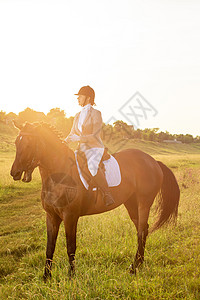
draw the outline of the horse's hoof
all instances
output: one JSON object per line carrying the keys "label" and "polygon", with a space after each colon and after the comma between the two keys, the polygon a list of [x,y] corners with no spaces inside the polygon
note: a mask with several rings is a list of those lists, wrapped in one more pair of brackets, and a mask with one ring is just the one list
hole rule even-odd
{"label": "horse's hoof", "polygon": [[71,269],[71,267],[68,272],[69,279],[72,279],[75,275],[75,269]]}
{"label": "horse's hoof", "polygon": [[135,275],[135,271],[132,263],[129,267],[129,271],[131,275]]}
{"label": "horse's hoof", "polygon": [[139,269],[135,268],[134,264],[131,264],[129,267],[129,271],[131,275],[136,275],[138,270]]}
{"label": "horse's hoof", "polygon": [[51,277],[51,273],[44,273],[43,278],[43,280],[46,284],[47,281],[51,279],[52,275]]}

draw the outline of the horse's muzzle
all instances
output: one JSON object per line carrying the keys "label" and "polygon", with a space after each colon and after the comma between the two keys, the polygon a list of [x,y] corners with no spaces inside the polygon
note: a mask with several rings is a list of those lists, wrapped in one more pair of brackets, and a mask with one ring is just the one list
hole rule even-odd
{"label": "horse's muzzle", "polygon": [[[27,183],[31,181],[32,179],[32,172],[26,171],[21,171],[12,172],[12,169],[10,173],[10,174],[13,178],[13,180],[17,181],[22,179],[23,182]],[[24,172],[23,179],[22,176],[23,172]]]}
{"label": "horse's muzzle", "polygon": [[17,165],[14,163],[11,169],[10,174],[12,176],[15,181],[21,180],[22,176],[23,172],[24,173],[22,181],[28,183],[26,182],[30,182],[32,179],[32,175],[33,169],[25,170],[18,165]]}
{"label": "horse's muzzle", "polygon": [[20,171],[15,171],[15,172],[11,169],[10,175],[12,176],[15,181],[20,180],[21,180],[22,174],[24,172]]}

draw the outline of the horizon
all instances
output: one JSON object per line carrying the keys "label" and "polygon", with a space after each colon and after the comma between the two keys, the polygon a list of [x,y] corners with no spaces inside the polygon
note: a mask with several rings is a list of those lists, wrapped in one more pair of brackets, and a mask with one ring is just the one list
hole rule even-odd
{"label": "horizon", "polygon": [[[172,135],[177,135],[181,134],[186,135],[192,135],[193,137],[194,138],[200,137],[200,135],[193,135],[194,134],[187,132],[189,133],[177,132],[171,132],[167,130],[163,130],[162,128],[156,127],[147,127],[141,128],[137,127],[135,128],[133,124],[128,124],[128,122],[121,120],[116,120],[118,119],[114,120],[112,121],[114,122],[107,123],[109,122],[104,122],[104,120],[102,121],[106,124],[111,124],[113,126],[115,121],[122,121],[129,125],[133,126],[134,131],[135,130],[139,129],[141,130],[148,129],[152,130],[155,129],[159,128],[158,129],[157,133],[162,132],[167,132]],[[51,109],[60,109],[62,112],[62,109],[58,107],[51,108],[50,110],[46,112],[33,110],[31,107],[27,107],[22,111],[20,111],[16,113],[11,111],[12,112],[7,112],[3,111],[6,113],[7,116],[9,113],[13,113],[17,115],[18,116],[19,114],[27,109],[28,109],[32,110],[36,112],[43,113],[47,116]],[[65,118],[69,119],[71,117],[75,117],[71,115],[69,116],[67,116],[65,111],[64,110],[65,114]]]}

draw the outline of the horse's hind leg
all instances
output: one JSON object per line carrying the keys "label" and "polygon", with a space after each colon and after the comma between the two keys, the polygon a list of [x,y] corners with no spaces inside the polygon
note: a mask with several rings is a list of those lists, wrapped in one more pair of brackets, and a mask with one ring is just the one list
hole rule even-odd
{"label": "horse's hind leg", "polygon": [[133,194],[133,196],[129,198],[129,200],[128,201],[124,203],[124,205],[126,208],[130,217],[134,224],[137,230],[138,230],[138,207],[137,200],[135,194]]}
{"label": "horse's hind leg", "polygon": [[143,196],[144,197],[139,196],[137,200],[138,200],[138,230],[137,234],[138,238],[138,248],[136,254],[134,263],[131,267],[131,273],[135,274],[137,269],[141,266],[144,260],[144,255],[146,240],[148,233],[148,227],[149,229],[148,220],[149,216],[150,208],[153,202],[153,198],[151,202],[148,196],[148,198]]}

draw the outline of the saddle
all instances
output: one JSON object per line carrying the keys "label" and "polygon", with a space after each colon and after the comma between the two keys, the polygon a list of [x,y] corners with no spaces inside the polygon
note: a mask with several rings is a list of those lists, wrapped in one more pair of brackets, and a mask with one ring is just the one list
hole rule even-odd
{"label": "saddle", "polygon": [[[93,181],[93,177],[90,172],[88,168],[87,159],[85,153],[82,151],[78,150],[77,153],[77,159],[79,167],[81,171],[82,175],[86,181],[89,185],[89,189],[87,190],[92,190],[95,186]],[[104,174],[105,176],[105,167],[103,163],[103,162],[107,160],[111,157],[107,150],[105,147],[103,155],[99,164],[99,169],[100,167]]]}

